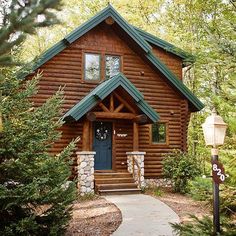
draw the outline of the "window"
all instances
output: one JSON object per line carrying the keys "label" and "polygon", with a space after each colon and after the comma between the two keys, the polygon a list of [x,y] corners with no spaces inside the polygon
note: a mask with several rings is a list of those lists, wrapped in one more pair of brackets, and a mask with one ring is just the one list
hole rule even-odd
{"label": "window", "polygon": [[167,143],[167,127],[166,123],[154,123],[156,124],[152,124],[152,143],[160,143],[164,144]]}
{"label": "window", "polygon": [[84,79],[88,81],[95,81],[100,80],[100,55],[98,54],[90,54],[86,53],[85,56],[85,77]]}
{"label": "window", "polygon": [[119,56],[115,56],[107,55],[105,59],[105,67],[106,79],[109,79],[114,76],[120,72],[120,58]]}

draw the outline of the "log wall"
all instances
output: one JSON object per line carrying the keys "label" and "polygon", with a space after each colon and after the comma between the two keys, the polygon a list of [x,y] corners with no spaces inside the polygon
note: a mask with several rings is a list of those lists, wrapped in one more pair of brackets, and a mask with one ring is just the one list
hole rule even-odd
{"label": "log wall", "polygon": [[[125,75],[143,94],[147,102],[159,113],[161,120],[167,123],[168,126],[169,144],[152,144],[150,139],[151,129],[151,125],[144,125],[140,127],[139,149],[146,152],[145,161],[145,177],[149,177],[153,178],[161,176],[161,163],[164,154],[169,152],[173,149],[186,149],[186,136],[189,114],[187,101],[182,98],[166,81],[164,77],[149,65],[133,50],[122,40],[112,28],[104,23],[103,23],[90,31],[42,66],[39,69],[43,72],[43,76],[39,83],[39,92],[33,99],[36,105],[40,105],[49,97],[56,92],[59,86],[65,86],[65,102],[63,106],[65,112],[78,102],[98,84],[83,81],[83,52],[94,52],[98,53],[120,55],[122,60],[122,71]],[[132,123],[117,121],[115,125],[116,133],[127,133],[127,137],[116,137],[115,143],[116,165],[117,170],[124,170],[127,168],[126,163],[126,151],[132,151],[133,134],[132,129]],[[56,153],[60,151],[73,138],[82,134],[82,123],[75,124],[65,124],[62,129],[63,134],[61,139],[55,145],[52,151]],[[179,58],[157,47],[153,46],[154,53],[164,62],[168,65],[173,72],[181,79],[182,77],[182,63]],[[78,150],[81,150],[81,140],[78,146]]]}

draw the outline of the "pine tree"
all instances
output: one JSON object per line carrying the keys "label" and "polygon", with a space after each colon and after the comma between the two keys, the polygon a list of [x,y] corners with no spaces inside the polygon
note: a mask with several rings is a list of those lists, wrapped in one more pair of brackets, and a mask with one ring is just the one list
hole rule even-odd
{"label": "pine tree", "polygon": [[0,0],[0,66],[5,66],[20,65],[21,63],[13,59],[12,55],[17,48],[26,38],[27,34],[34,34],[37,28],[46,27],[59,23],[58,19],[57,19],[55,14],[55,10],[61,10],[62,5],[60,0],[6,0]]}
{"label": "pine tree", "polygon": [[71,204],[75,198],[76,191],[75,184],[67,181],[70,175],[70,168],[69,157],[75,147],[75,141],[70,143],[62,152],[56,155],[50,154],[49,150],[60,136],[58,129],[62,126],[60,107],[63,101],[63,92],[61,89],[41,106],[35,107],[30,98],[37,93],[37,85],[40,75],[33,79],[26,82],[18,79],[13,68],[6,67],[19,64],[14,56],[27,34],[34,34],[35,28],[47,26],[58,22],[54,14],[49,10],[58,9],[59,4],[59,0],[14,0],[10,1],[0,0],[0,5],[2,25],[0,32],[0,64],[1,68],[0,81],[0,120],[3,124],[0,128],[0,235],[60,235],[64,232],[71,214]]}
{"label": "pine tree", "polygon": [[6,76],[1,78],[0,89],[5,92],[2,94],[1,107],[4,124],[4,128],[0,140],[0,235],[59,235],[63,232],[70,217],[70,205],[75,197],[75,187],[74,183],[68,184],[67,180],[70,175],[70,169],[68,159],[75,145],[73,142],[58,155],[54,156],[48,153],[54,142],[60,135],[58,128],[62,125],[62,121],[57,118],[61,116],[60,107],[62,100],[62,91],[60,90],[42,106],[35,108],[33,103],[28,99],[36,93],[37,78],[27,82],[24,89],[22,89],[22,83],[16,78]]}

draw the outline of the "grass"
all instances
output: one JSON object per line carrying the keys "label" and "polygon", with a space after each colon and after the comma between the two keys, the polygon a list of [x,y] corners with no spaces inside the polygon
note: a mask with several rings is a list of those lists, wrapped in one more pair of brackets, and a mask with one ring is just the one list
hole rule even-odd
{"label": "grass", "polygon": [[88,193],[82,196],[80,194],[77,199],[78,202],[83,202],[88,201],[95,200],[99,198],[100,198],[100,196],[93,193]]}

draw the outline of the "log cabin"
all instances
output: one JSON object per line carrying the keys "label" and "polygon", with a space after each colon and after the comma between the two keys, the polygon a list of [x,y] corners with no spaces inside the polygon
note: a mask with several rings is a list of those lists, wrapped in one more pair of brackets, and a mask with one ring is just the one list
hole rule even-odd
{"label": "log cabin", "polygon": [[[39,92],[33,99],[36,106],[43,104],[45,100],[54,94],[60,86],[64,87],[65,97],[63,118],[65,122],[62,128],[62,138],[55,143],[52,152],[58,153],[73,139],[80,135],[81,139],[73,156],[74,162],[72,169],[73,176],[76,176],[78,189],[81,195],[96,191],[102,194],[123,193],[136,193],[149,181],[162,180],[162,160],[164,155],[174,149],[187,150],[187,130],[191,112],[201,111],[203,104],[182,82],[182,70],[187,64],[192,63],[192,57],[169,43],[160,39],[129,24],[110,4],[109,5],[92,18],[77,28],[43,54],[34,66],[32,74],[42,71],[42,77],[39,83]],[[28,77],[33,77],[31,73]]]}

